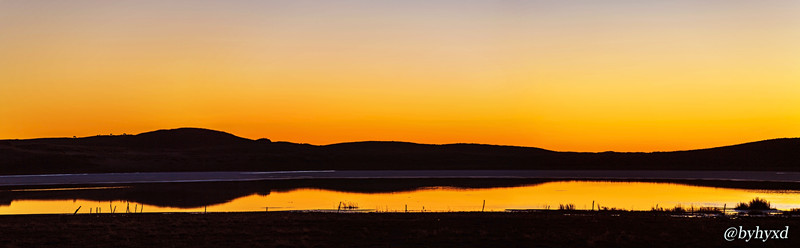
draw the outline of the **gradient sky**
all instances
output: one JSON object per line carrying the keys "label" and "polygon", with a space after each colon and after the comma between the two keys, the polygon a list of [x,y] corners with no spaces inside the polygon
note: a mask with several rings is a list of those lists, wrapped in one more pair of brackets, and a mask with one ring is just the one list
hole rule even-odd
{"label": "gradient sky", "polygon": [[188,126],[221,130],[245,137],[318,144],[366,140],[396,140],[429,143],[465,142],[533,146],[562,151],[646,151],[692,149],[800,135],[800,1],[683,1],[622,0],[528,1],[433,1],[355,1],[154,1],[96,0],[54,1],[0,1],[0,138],[66,137],[129,133]]}

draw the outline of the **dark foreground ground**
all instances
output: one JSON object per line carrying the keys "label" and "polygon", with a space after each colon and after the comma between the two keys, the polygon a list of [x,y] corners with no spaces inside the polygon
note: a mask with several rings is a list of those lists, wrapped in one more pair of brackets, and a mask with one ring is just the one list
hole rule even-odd
{"label": "dark foreground ground", "polygon": [[[642,212],[575,212],[567,215],[562,212],[527,213],[306,213],[275,212],[269,213],[150,214],[52,215],[0,216],[0,246],[7,247],[800,247],[800,218],[774,217],[704,218],[671,217],[665,214]],[[740,226],[747,229],[782,229],[789,225],[788,239],[778,240],[725,241],[723,234],[727,228]]]}

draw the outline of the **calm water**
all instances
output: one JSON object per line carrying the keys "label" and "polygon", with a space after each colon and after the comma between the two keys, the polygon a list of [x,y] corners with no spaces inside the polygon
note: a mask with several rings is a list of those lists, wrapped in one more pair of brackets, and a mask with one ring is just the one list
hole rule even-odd
{"label": "calm water", "polygon": [[234,184],[205,188],[190,186],[201,191],[194,193],[188,189],[173,189],[161,192],[154,188],[141,189],[130,187],[69,188],[40,190],[5,190],[0,193],[0,214],[33,214],[72,213],[80,207],[79,213],[96,212],[98,208],[103,213],[108,213],[110,208],[116,208],[117,213],[129,211],[158,212],[219,212],[307,210],[336,210],[340,204],[355,206],[362,211],[480,211],[485,200],[485,211],[504,211],[508,209],[557,209],[560,204],[574,204],[577,209],[591,209],[593,201],[603,207],[639,210],[648,210],[656,206],[669,208],[680,205],[686,208],[705,206],[732,208],[737,203],[759,197],[767,199],[775,207],[783,210],[800,207],[800,190],[761,190],[724,188],[653,182],[562,181],[547,182],[506,187],[466,188],[427,186],[415,189],[393,190],[399,192],[355,192],[338,189],[334,190],[302,187],[274,189],[264,189],[259,184],[256,190]]}

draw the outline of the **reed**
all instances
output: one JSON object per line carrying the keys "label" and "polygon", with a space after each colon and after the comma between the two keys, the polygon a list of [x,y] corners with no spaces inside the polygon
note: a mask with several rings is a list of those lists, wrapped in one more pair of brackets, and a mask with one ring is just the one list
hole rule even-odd
{"label": "reed", "polygon": [[659,212],[676,213],[681,214],[686,213],[686,209],[683,208],[680,204],[676,205],[672,208],[671,209],[667,208],[659,207],[658,204],[656,206],[651,208],[651,212]]}
{"label": "reed", "polygon": [[559,204],[559,210],[569,210],[567,211],[575,210],[575,205],[570,203],[571,204]]}
{"label": "reed", "polygon": [[[340,201],[337,207],[337,212],[339,212],[343,210],[354,210],[359,208],[358,204],[353,202],[346,202]],[[380,209],[377,205],[375,208],[376,211]]]}
{"label": "reed", "polygon": [[340,202],[341,209],[350,210],[357,209],[359,208],[357,203],[349,202]]}
{"label": "reed", "polygon": [[721,214],[725,212],[721,209],[717,207],[700,207],[696,209],[695,213],[708,214]]}

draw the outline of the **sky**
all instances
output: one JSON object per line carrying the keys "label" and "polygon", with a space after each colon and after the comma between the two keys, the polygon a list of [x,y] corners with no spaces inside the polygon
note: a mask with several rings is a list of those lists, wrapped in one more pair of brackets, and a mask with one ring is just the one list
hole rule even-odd
{"label": "sky", "polygon": [[0,0],[0,139],[87,136],[102,134],[132,134],[166,128],[199,127],[229,132],[244,137],[317,144],[372,140],[388,140],[424,143],[476,143],[531,146],[560,151],[667,151],[713,147],[781,137],[800,137],[800,44],[800,1],[686,1],[625,0],[521,1],[427,0],[261,1],[243,0],[215,1],[93,0],[53,1]]}

